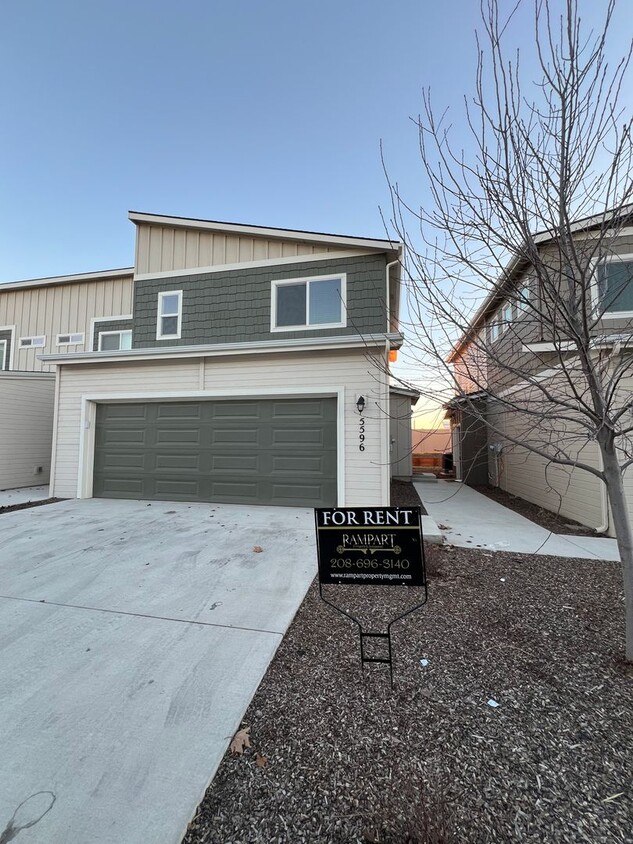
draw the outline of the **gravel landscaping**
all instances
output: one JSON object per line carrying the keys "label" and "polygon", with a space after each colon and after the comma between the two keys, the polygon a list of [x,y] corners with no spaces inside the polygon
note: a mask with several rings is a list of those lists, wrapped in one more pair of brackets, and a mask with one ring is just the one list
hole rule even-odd
{"label": "gravel landscaping", "polygon": [[[338,843],[411,844],[454,842],[592,842],[632,842],[633,672],[623,661],[623,604],[619,566],[611,563],[428,546],[429,598],[427,606],[394,627],[395,691],[390,688],[386,666],[359,667],[358,635],[353,625],[321,602],[313,584],[244,717],[251,745],[241,753],[227,753],[184,839],[184,844]],[[355,612],[376,630],[418,597],[403,587],[329,587],[328,597]]]}
{"label": "gravel landscaping", "polygon": [[504,506],[516,512],[547,530],[559,535],[576,535],[599,536],[593,529],[572,520],[566,518],[509,493],[497,487],[487,486],[474,486],[475,490]]}

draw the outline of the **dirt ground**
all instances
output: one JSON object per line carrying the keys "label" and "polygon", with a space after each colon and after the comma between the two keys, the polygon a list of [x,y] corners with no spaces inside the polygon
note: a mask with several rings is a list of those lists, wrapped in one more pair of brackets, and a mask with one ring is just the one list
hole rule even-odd
{"label": "dirt ground", "polygon": [[[633,675],[623,660],[624,615],[620,572],[617,564],[428,546],[429,595],[427,605],[393,627],[395,690],[390,687],[387,667],[376,665],[361,671],[357,631],[353,624],[321,602],[313,584],[244,717],[251,744],[241,754],[228,751],[184,839],[185,844],[359,843],[528,842],[535,844],[633,842]],[[329,587],[328,597],[359,616],[368,629],[382,630],[386,622],[418,599],[421,591],[389,586],[359,587]]]}

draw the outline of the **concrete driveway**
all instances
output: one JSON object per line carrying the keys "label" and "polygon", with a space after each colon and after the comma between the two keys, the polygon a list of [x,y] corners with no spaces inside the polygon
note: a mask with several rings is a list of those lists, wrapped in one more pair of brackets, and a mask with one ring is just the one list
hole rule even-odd
{"label": "concrete driveway", "polygon": [[316,570],[312,511],[304,509],[100,500],[63,502],[0,515],[0,725],[2,764],[0,768],[0,840],[27,844],[178,843]]}

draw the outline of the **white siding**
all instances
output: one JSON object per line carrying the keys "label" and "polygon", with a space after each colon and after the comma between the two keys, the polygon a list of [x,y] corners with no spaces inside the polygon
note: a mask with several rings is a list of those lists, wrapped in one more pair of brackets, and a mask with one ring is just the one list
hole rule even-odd
{"label": "white siding", "polygon": [[[315,395],[344,388],[344,434],[345,504],[350,506],[389,504],[388,406],[386,378],[363,352],[345,352],[219,357],[181,361],[131,362],[122,364],[64,365],[61,372],[54,486],[54,495],[61,497],[76,497],[80,458],[81,409],[82,396],[104,396],[106,402],[109,394],[123,394],[131,399],[153,393],[159,398],[188,391],[206,391],[211,399],[216,395],[267,396],[278,390],[278,394],[291,398],[294,390],[314,389]],[[366,399],[364,452],[359,450],[359,417],[355,403],[361,393]]]}
{"label": "white siding", "polygon": [[145,224],[137,224],[135,272],[141,274],[240,263],[284,257],[290,257],[330,252],[349,252],[349,248],[326,246],[318,243],[294,241],[234,234],[226,234],[194,229]]}
{"label": "white siding", "polygon": [[[48,483],[50,474],[55,382],[54,374],[39,375],[0,373],[0,490],[37,485]],[[42,473],[36,473],[36,467],[42,466]]]}
{"label": "white siding", "polygon": [[[560,515],[592,528],[600,527],[604,521],[602,481],[588,471],[578,468],[557,465],[491,431],[488,438],[491,443],[500,442],[504,445],[499,461],[499,486],[510,493]],[[490,422],[510,437],[525,441],[534,436],[534,443],[541,446],[541,440],[536,438],[533,430],[528,433],[522,428],[529,424],[535,424],[533,419],[526,419],[516,412],[496,409],[491,404],[489,408]],[[600,468],[599,450],[595,442],[579,441],[567,445],[567,450],[572,452],[577,459],[595,468]],[[489,458],[491,475],[494,479],[494,457],[490,453]]]}
{"label": "white siding", "polygon": [[[37,356],[43,354],[90,351],[91,318],[132,314],[132,276],[125,277],[93,280],[2,291],[0,284],[0,327],[15,327],[10,366],[11,370],[27,371],[54,370],[53,366],[41,363]],[[84,343],[80,345],[56,346],[57,334],[84,333]],[[19,337],[46,336],[46,347],[19,349]]]}

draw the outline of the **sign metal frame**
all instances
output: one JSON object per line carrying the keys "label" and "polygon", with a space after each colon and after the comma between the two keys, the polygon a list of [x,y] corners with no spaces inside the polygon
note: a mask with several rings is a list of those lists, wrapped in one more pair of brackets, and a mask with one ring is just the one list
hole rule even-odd
{"label": "sign metal frame", "polygon": [[[400,508],[382,507],[344,508],[315,508],[315,518],[319,572],[319,593],[323,602],[352,621],[358,627],[362,670],[367,663],[381,663],[389,665],[391,685],[394,689],[392,640],[391,634],[392,626],[427,604],[428,590],[420,507]],[[384,631],[365,630],[359,620],[349,612],[326,598],[323,593],[323,585],[367,586],[372,585],[403,585],[409,588],[423,588],[423,600],[389,622]],[[346,557],[330,558],[330,566],[336,561],[345,573],[339,579],[325,563],[324,551],[331,551],[332,543],[329,539],[322,548],[320,531],[328,530],[334,532],[337,527],[341,535],[335,549]],[[387,656],[367,656],[366,649],[367,641],[379,641],[387,644]],[[404,547],[407,554],[413,557],[419,548],[419,560],[404,559],[410,565],[404,570],[400,556]],[[330,525],[319,523],[319,515],[330,514]],[[390,574],[378,574],[383,565]],[[408,580],[405,574],[410,568],[412,572]],[[346,514],[338,518],[331,514]],[[400,563],[400,568],[395,568],[396,560]],[[354,568],[359,576],[354,580]],[[367,571],[368,575],[364,577],[362,571]]]}

